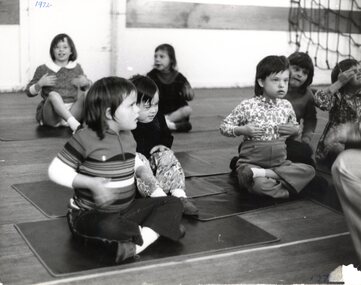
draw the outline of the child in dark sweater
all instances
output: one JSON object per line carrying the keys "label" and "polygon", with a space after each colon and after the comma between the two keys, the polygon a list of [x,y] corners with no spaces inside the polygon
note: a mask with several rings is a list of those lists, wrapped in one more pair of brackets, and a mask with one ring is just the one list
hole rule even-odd
{"label": "child in dark sweater", "polygon": [[166,44],[161,44],[155,49],[154,60],[154,68],[147,74],[156,84],[159,90],[159,112],[165,115],[166,121],[169,129],[173,131],[184,132],[190,131],[192,127],[189,120],[192,110],[186,101],[191,101],[194,96],[194,92],[185,76],[177,71],[177,62],[173,46]]}
{"label": "child in dark sweater", "polygon": [[301,52],[295,52],[288,57],[290,64],[290,79],[288,92],[284,98],[290,102],[295,112],[298,123],[302,124],[302,129],[298,135],[291,136],[286,140],[287,150],[287,157],[290,161],[305,163],[314,166],[316,165],[313,159],[313,150],[311,146],[311,141],[317,124],[316,109],[313,94],[309,86],[310,86],[313,80],[314,68],[312,61],[308,54]]}
{"label": "child in dark sweater", "polygon": [[137,143],[137,151],[138,155],[143,161],[153,172],[159,185],[155,191],[146,186],[141,179],[137,179],[138,190],[144,196],[156,197],[165,196],[168,194],[180,198],[183,204],[185,215],[198,215],[198,210],[188,198],[185,192],[185,176],[182,167],[171,149],[173,138],[167,125],[163,114],[158,111],[159,96],[157,86],[151,78],[138,75],[130,79],[136,87],[138,92],[137,99],[137,103],[140,109],[137,127],[132,133]]}

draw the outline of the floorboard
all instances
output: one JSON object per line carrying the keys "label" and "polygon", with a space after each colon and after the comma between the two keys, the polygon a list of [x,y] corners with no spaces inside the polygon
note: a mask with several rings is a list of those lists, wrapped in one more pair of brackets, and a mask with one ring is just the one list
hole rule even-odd
{"label": "floorboard", "polygon": [[[51,160],[65,143],[66,139],[56,138],[43,138],[25,141],[0,141],[0,282],[7,284],[32,284],[36,283],[53,284],[196,284],[204,283],[318,283],[323,282],[326,275],[338,265],[356,262],[355,255],[343,216],[317,204],[304,200],[280,205],[275,208],[265,209],[244,214],[241,217],[282,239],[276,244],[263,247],[254,247],[178,262],[159,263],[138,268],[132,268],[121,271],[114,269],[97,274],[76,276],[69,279],[56,279],[50,276],[30,250],[14,228],[14,224],[48,219],[28,202],[10,186],[10,184],[38,181],[47,179],[47,168]],[[226,116],[242,99],[252,97],[253,88],[231,88],[229,89],[197,89],[195,100],[191,102],[194,116]],[[215,152],[219,148],[229,147],[237,151],[238,139],[222,137],[217,130],[185,134],[175,134],[174,151],[201,150],[208,149]],[[27,98],[24,93],[0,93],[0,122],[2,126],[11,118],[17,121],[34,119],[35,108],[40,98]],[[316,134],[320,135],[327,120],[327,113],[318,111],[318,123]]]}

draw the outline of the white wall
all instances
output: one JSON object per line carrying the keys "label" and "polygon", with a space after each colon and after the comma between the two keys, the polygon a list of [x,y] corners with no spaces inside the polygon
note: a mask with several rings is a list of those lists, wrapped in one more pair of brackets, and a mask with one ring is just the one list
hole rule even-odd
{"label": "white wall", "polygon": [[[63,32],[67,33],[74,39],[79,55],[78,59],[89,78],[95,80],[104,76],[115,75],[128,77],[136,73],[144,74],[152,68],[154,48],[158,45],[166,42],[171,44],[175,47],[179,69],[190,81],[194,87],[228,87],[253,85],[254,81],[255,67],[261,58],[270,54],[282,54],[287,55],[294,51],[294,47],[288,44],[289,38],[288,32],[261,31],[219,30],[185,29],[149,29],[125,28],[126,12],[126,0],[47,0],[52,6],[47,8],[41,8],[35,7],[36,0],[20,0],[20,25],[8,26],[0,26],[0,34],[2,39],[6,39],[0,46],[0,91],[15,90],[23,88],[31,78],[37,66],[49,60],[49,48],[52,38],[57,34]],[[223,4],[289,7],[289,0],[183,0],[183,2],[216,3]],[[314,84],[325,84],[330,82],[330,72],[316,70]]]}

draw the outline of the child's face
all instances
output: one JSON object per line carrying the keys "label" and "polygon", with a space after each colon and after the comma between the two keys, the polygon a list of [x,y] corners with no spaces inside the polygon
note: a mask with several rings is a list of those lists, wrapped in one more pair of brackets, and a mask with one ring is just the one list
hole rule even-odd
{"label": "child's face", "polygon": [[287,71],[282,71],[278,73],[273,73],[268,76],[263,80],[262,79],[258,79],[258,83],[263,89],[263,96],[264,96],[271,99],[282,98],[285,96],[288,90],[289,76],[289,70],[285,70]]}
{"label": "child's face", "polygon": [[308,77],[308,70],[297,65],[291,65],[290,68],[290,86],[294,88],[298,88],[302,86],[304,84]]}
{"label": "child's face", "polygon": [[361,86],[361,65],[360,63],[350,68],[355,70],[355,75],[350,79],[349,84],[352,86],[358,87]]}
{"label": "child's face", "polygon": [[151,101],[143,102],[143,101],[138,105],[140,110],[139,115],[139,119],[138,117],[139,122],[146,123],[153,121],[153,120],[156,115],[158,111],[159,96],[157,91],[157,93],[154,96]]}
{"label": "child's face", "polygon": [[109,127],[116,132],[123,131],[132,130],[136,128],[139,114],[139,109],[136,104],[136,100],[137,96],[136,92],[131,92],[123,101],[116,110],[114,115],[114,119],[108,120]]}
{"label": "child's face", "polygon": [[69,44],[66,38],[65,37],[64,41],[59,41],[55,47],[54,46],[53,53],[55,58],[55,62],[58,63],[67,63],[72,52]]}
{"label": "child's face", "polygon": [[159,71],[168,71],[170,68],[171,60],[167,52],[163,50],[159,50],[155,52],[154,57],[154,68],[158,70]]}

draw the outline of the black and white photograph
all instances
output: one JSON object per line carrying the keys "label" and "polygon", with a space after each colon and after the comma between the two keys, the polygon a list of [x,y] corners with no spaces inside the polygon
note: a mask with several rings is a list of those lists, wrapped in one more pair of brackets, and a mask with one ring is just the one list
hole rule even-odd
{"label": "black and white photograph", "polygon": [[126,285],[287,284],[332,284],[361,285],[361,0],[27,0],[0,0],[0,221],[0,285],[122,284]]}

